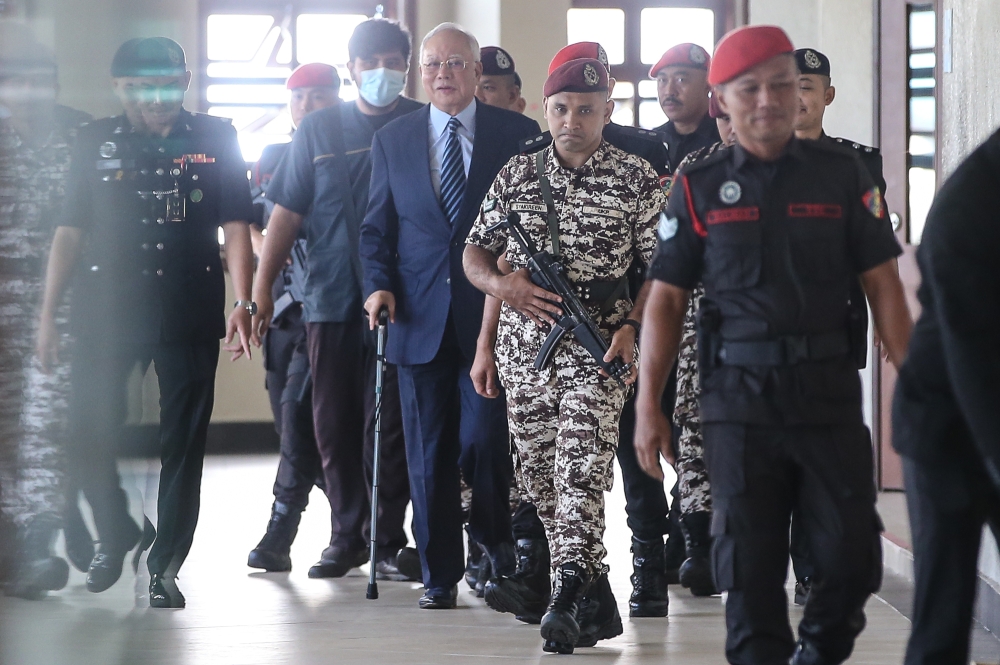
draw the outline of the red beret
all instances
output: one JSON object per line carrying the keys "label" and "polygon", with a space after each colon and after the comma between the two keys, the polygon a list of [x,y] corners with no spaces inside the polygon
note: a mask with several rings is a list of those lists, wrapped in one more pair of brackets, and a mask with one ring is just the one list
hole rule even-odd
{"label": "red beret", "polygon": [[285,87],[289,90],[306,87],[330,87],[339,88],[341,84],[341,79],[335,67],[324,63],[310,63],[301,65],[294,70],[287,80]]}
{"label": "red beret", "polygon": [[746,72],[755,66],[779,55],[786,54],[793,54],[795,49],[787,34],[779,26],[755,25],[738,28],[726,34],[716,46],[715,54],[710,67],[708,81],[713,86],[730,81]]}
{"label": "red beret", "polygon": [[562,92],[578,92],[583,93],[607,91],[609,87],[609,78],[607,69],[600,61],[590,58],[583,58],[573,60],[561,65],[551,72],[545,82],[542,96],[547,97]]}
{"label": "red beret", "polygon": [[483,74],[492,76],[503,75],[513,75],[515,72],[515,67],[513,59],[510,53],[499,47],[493,46],[481,47],[481,55],[480,59],[483,65]]}
{"label": "red beret", "polygon": [[683,66],[692,68],[708,70],[711,58],[705,49],[698,45],[691,43],[681,43],[667,50],[656,64],[650,69],[649,76],[655,78],[662,69],[669,66]]}
{"label": "red beret", "polygon": [[717,119],[726,115],[722,110],[718,103],[717,98],[715,94],[711,94],[709,101],[709,116],[714,119]]}
{"label": "red beret", "polygon": [[596,59],[610,72],[610,67],[607,54],[603,47],[597,42],[578,42],[564,47],[558,51],[551,61],[548,68],[548,74],[551,75],[556,68],[572,60],[581,59]]}

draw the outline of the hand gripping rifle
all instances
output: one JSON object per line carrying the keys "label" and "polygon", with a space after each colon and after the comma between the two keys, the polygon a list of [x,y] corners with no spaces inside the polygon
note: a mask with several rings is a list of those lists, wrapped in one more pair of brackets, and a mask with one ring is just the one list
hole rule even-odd
{"label": "hand gripping rifle", "polygon": [[631,363],[627,364],[618,356],[607,362],[603,361],[609,346],[578,296],[575,289],[566,276],[564,266],[548,252],[538,250],[521,224],[519,213],[511,212],[506,219],[493,226],[490,230],[505,226],[527,256],[531,281],[536,285],[559,296],[563,301],[556,304],[562,309],[563,313],[551,330],[544,342],[534,362],[534,369],[542,370],[549,364],[558,343],[567,332],[573,334],[607,374],[623,386],[632,369]]}

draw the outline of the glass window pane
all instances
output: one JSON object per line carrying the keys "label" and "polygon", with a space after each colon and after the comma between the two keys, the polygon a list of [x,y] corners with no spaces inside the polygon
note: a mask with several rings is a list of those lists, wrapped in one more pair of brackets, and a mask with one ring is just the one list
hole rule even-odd
{"label": "glass window pane", "polygon": [[211,104],[268,104],[283,105],[288,103],[289,94],[284,84],[264,85],[219,85],[208,85],[207,90],[207,101]]}
{"label": "glass window pane", "polygon": [[211,60],[249,61],[253,58],[269,34],[274,23],[274,17],[270,15],[237,15],[219,14],[209,16],[207,20],[207,56]]}
{"label": "glass window pane", "polygon": [[209,108],[208,113],[215,116],[231,118],[238,133],[238,139],[244,161],[253,162],[258,160],[263,149],[268,144],[290,141],[291,121],[286,107],[245,107],[215,106]]}
{"label": "glass window pane", "polygon": [[706,49],[710,54],[714,52],[715,38],[715,15],[713,10],[701,8],[646,8],[641,11],[640,52],[642,63],[651,65],[656,63],[666,50],[680,43],[691,42],[699,45]]}
{"label": "glass window pane", "polygon": [[935,99],[932,97],[915,97],[910,99],[910,131],[917,132],[933,133],[935,130]]}
{"label": "glass window pane", "polygon": [[633,83],[629,82],[617,81],[612,92],[612,99],[632,99],[635,87]]}
{"label": "glass window pane", "polygon": [[911,135],[909,138],[909,145],[908,150],[911,155],[918,156],[933,156],[935,151],[935,141],[932,136],[920,135]]}
{"label": "glass window pane", "polygon": [[626,101],[615,101],[615,107],[611,119],[614,123],[627,126],[634,126],[634,113],[632,100]]}
{"label": "glass window pane", "polygon": [[926,221],[927,216],[935,193],[935,170],[926,168],[910,168],[908,173],[909,189],[909,243],[914,244],[919,244]]}
{"label": "glass window pane", "polygon": [[641,101],[639,107],[639,126],[646,129],[652,129],[665,123],[667,119],[657,101]]}
{"label": "glass window pane", "polygon": [[935,78],[913,78],[909,80],[909,87],[913,90],[927,90],[935,88]]}
{"label": "glass window pane", "polygon": [[207,65],[206,72],[209,78],[274,78],[284,80],[289,76],[292,71],[290,67],[261,67],[254,63],[212,62]]}
{"label": "glass window pane", "polygon": [[910,48],[914,50],[935,48],[936,40],[935,15],[934,10],[911,11],[909,28]]}
{"label": "glass window pane", "polygon": [[297,59],[300,63],[323,62],[333,65],[345,65],[349,59],[347,47],[348,42],[356,26],[367,18],[364,14],[300,14],[296,20],[297,39],[296,50]]}
{"label": "glass window pane", "polygon": [[625,57],[625,14],[623,10],[606,8],[595,9],[585,8],[568,9],[567,16],[567,33],[568,43],[573,43],[581,41],[592,41],[600,43],[606,49],[610,65],[623,64]]}
{"label": "glass window pane", "polygon": [[935,53],[931,52],[932,53],[915,53],[910,55],[910,69],[925,69],[934,68],[936,59]]}
{"label": "glass window pane", "polygon": [[656,99],[657,97],[657,84],[655,80],[645,80],[638,83],[638,93],[640,97]]}

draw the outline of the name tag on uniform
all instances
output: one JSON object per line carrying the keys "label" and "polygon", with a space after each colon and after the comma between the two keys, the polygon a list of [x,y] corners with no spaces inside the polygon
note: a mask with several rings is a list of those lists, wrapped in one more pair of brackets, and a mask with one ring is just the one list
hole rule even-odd
{"label": "name tag on uniform", "polygon": [[617,210],[588,206],[584,206],[582,210],[585,215],[595,215],[619,219],[623,219],[625,216],[624,212]]}
{"label": "name tag on uniform", "polygon": [[510,205],[510,210],[516,212],[526,212],[547,213],[547,207],[543,204],[535,204],[523,202],[515,202]]}

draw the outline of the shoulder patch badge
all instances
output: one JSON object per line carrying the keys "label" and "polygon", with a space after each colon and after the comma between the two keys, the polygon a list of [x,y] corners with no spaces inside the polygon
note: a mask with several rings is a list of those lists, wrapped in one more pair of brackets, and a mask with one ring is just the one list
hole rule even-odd
{"label": "shoulder patch badge", "polygon": [[496,205],[496,198],[490,198],[485,201],[483,205],[483,211],[487,213],[491,212],[495,209]]}
{"label": "shoulder patch badge", "polygon": [[863,195],[862,200],[865,207],[878,219],[883,219],[885,216],[885,210],[884,201],[879,187],[874,187]]}
{"label": "shoulder patch badge", "polygon": [[672,216],[668,217],[666,211],[660,213],[660,218],[658,226],[658,234],[661,240],[665,241],[669,240],[675,236],[678,230],[678,219]]}
{"label": "shoulder patch badge", "polygon": [[726,182],[720,187],[719,196],[721,202],[728,205],[734,204],[739,201],[742,195],[742,187],[735,181],[731,180]]}

